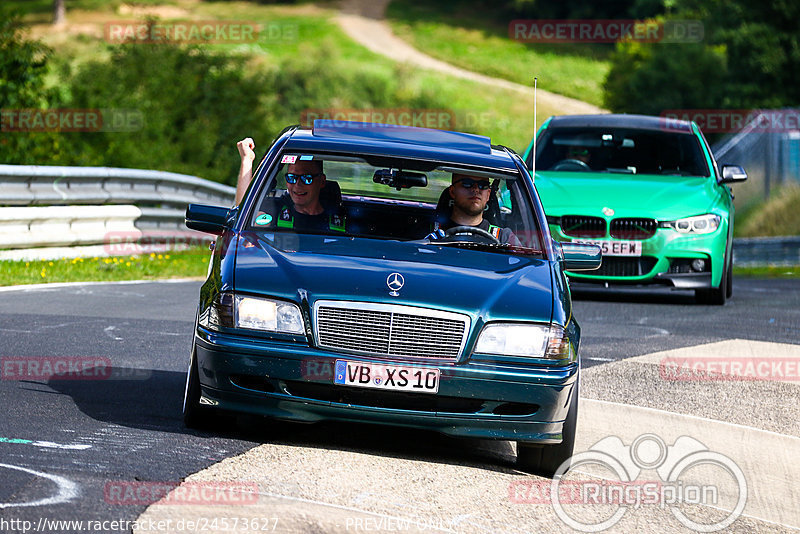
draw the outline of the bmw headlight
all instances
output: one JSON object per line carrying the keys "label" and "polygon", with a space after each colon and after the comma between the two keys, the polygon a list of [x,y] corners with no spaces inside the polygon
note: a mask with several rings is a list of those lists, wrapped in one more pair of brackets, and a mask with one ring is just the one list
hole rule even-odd
{"label": "bmw headlight", "polygon": [[721,219],[719,215],[711,214],[704,214],[704,215],[689,217],[680,219],[673,221],[664,221],[660,223],[660,227],[671,228],[680,233],[691,234],[706,234],[714,232],[719,227]]}
{"label": "bmw headlight", "polygon": [[200,325],[208,327],[217,327],[240,328],[273,332],[305,335],[304,323],[299,307],[294,303],[278,300],[237,295],[229,293],[220,293],[206,312],[200,316]]}
{"label": "bmw headlight", "polygon": [[508,323],[495,323],[485,326],[480,335],[474,352],[489,354],[552,359],[556,360],[571,359],[574,355],[570,341],[563,327],[556,325],[550,326]]}

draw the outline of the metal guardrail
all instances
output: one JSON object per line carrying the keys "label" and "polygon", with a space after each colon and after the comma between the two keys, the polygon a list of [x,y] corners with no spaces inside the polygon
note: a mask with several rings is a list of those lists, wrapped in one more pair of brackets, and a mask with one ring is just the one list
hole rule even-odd
{"label": "metal guardrail", "polygon": [[235,188],[193,176],[161,171],[100,167],[31,166],[25,165],[0,165],[0,205],[13,206],[94,204],[133,204],[141,207],[148,206],[169,207],[183,209],[189,203],[204,203],[221,205],[232,204],[235,194]]}
{"label": "metal guardrail", "polygon": [[[164,235],[174,243],[176,234],[197,236],[196,232],[189,231],[184,224],[185,208],[190,203],[233,205],[235,188],[193,176],[160,171],[121,168],[11,165],[0,164],[0,207],[0,240],[0,249],[19,249],[0,252],[0,258],[43,257],[62,257],[66,253],[81,255],[79,248],[88,245],[108,245],[109,236],[127,235],[131,239]],[[97,254],[97,248],[91,248],[91,254]]]}
{"label": "metal guardrail", "polygon": [[761,266],[765,265],[782,266],[800,266],[800,236],[786,236],[784,237],[772,237],[738,238],[733,240],[733,261],[735,266]]}
{"label": "metal guardrail", "polygon": [[[133,230],[129,235],[151,236],[163,232],[173,240],[177,232],[197,236],[184,227],[185,208],[190,202],[218,205],[233,205],[235,188],[192,176],[160,171],[99,167],[25,166],[0,164],[0,206],[14,206],[8,209],[0,209],[0,248],[27,248],[62,245],[50,251],[56,258],[64,255],[64,245],[108,244],[108,234],[119,236],[121,231]],[[765,265],[800,265],[800,236],[770,238],[738,238],[734,240],[734,264],[742,266]],[[40,206],[63,206],[51,212]],[[23,257],[1,253],[0,257]],[[104,210],[90,206],[109,205]],[[39,249],[46,256],[46,249]]]}

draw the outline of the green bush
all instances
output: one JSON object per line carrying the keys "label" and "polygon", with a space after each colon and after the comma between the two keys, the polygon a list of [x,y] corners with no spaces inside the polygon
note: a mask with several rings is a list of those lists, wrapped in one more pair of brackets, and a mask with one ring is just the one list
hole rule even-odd
{"label": "green bush", "polygon": [[800,203],[800,185],[790,185],[774,191],[768,200],[749,212],[737,235],[741,237],[768,236],[779,236],[800,235],[800,212],[797,208]]}
{"label": "green bush", "polygon": [[272,128],[261,104],[265,88],[263,74],[247,72],[245,58],[217,55],[197,46],[188,47],[148,44],[118,45],[109,61],[87,63],[69,80],[70,107],[114,110],[135,119],[123,128],[135,131],[105,131],[76,133],[70,163],[80,165],[99,165],[166,170],[194,175],[234,185],[238,166],[234,143],[245,134],[265,137]]}
{"label": "green bush", "polygon": [[51,132],[30,132],[20,131],[11,116],[18,110],[47,108],[58,98],[54,90],[45,88],[44,79],[47,72],[49,57],[53,51],[37,41],[27,39],[23,32],[19,17],[0,6],[0,110],[6,110],[0,121],[0,162],[7,164],[48,163],[58,158],[63,145],[58,134]]}
{"label": "green bush", "polygon": [[611,68],[604,84],[604,106],[616,112],[658,115],[666,109],[713,109],[722,106],[725,94],[725,86],[716,81],[727,73],[724,53],[718,49],[708,47],[703,44],[661,44],[651,45],[633,42],[620,43],[611,58]]}
{"label": "green bush", "polygon": [[80,165],[101,165],[166,170],[190,174],[234,185],[238,167],[235,142],[246,136],[254,137],[260,150],[266,149],[272,138],[285,126],[299,123],[304,110],[326,108],[364,109],[389,107],[418,108],[447,107],[433,91],[419,86],[401,65],[390,70],[349,63],[333,42],[319,46],[302,47],[298,54],[270,67],[250,65],[245,57],[212,54],[199,47],[181,47],[166,45],[122,45],[116,48],[110,61],[85,64],[70,80],[71,106],[75,108],[96,108],[139,111],[143,118],[142,130],[130,132],[89,132],[76,134],[69,163]]}
{"label": "green bush", "polygon": [[728,109],[773,108],[796,105],[800,99],[800,35],[797,31],[797,21],[800,17],[800,5],[796,2],[755,2],[748,0],[677,0],[675,14],[670,17],[676,20],[696,20],[703,24],[705,34],[701,43],[673,44],[656,43],[640,44],[620,43],[612,59],[612,67],[605,86],[605,102],[614,111],[658,114],[665,109],[699,108],[704,109],[723,108]]}

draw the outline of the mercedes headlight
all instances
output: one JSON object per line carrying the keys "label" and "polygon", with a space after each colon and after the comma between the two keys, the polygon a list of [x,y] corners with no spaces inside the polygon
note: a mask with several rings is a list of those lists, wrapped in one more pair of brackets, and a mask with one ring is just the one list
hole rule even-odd
{"label": "mercedes headlight", "polygon": [[550,326],[508,323],[496,323],[485,326],[480,335],[474,352],[489,354],[551,359],[556,360],[570,359],[574,357],[573,347],[563,327],[556,325]]}
{"label": "mercedes headlight", "polygon": [[719,227],[721,219],[720,216],[713,214],[705,214],[703,215],[683,218],[673,221],[664,221],[660,223],[661,227],[673,229],[680,233],[689,234],[706,234],[714,232]]}
{"label": "mercedes headlight", "polygon": [[220,293],[205,314],[200,318],[201,325],[209,327],[217,327],[240,328],[273,332],[304,335],[305,331],[301,311],[295,303],[271,299]]}

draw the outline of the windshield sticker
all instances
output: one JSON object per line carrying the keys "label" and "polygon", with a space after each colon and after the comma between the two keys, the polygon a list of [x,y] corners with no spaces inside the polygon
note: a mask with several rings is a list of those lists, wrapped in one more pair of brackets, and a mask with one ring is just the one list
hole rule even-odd
{"label": "windshield sticker", "polygon": [[313,155],[301,155],[299,159],[302,161],[306,161],[313,160]]}
{"label": "windshield sticker", "polygon": [[255,223],[257,225],[267,225],[271,223],[273,218],[270,214],[262,214],[256,218]]}
{"label": "windshield sticker", "polygon": [[295,155],[284,155],[282,158],[281,163],[283,164],[290,163],[288,164],[293,164],[297,161],[297,156]]}

